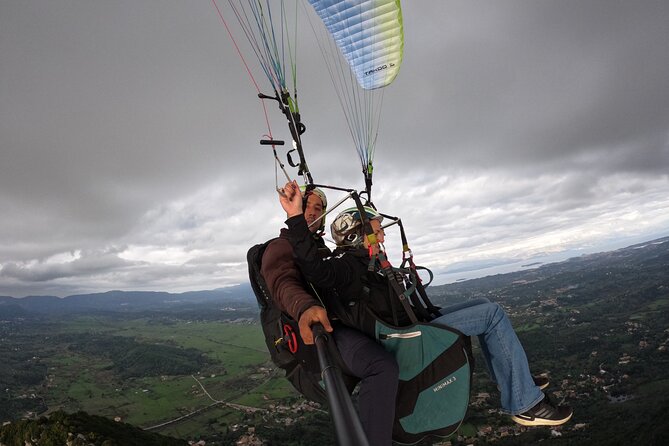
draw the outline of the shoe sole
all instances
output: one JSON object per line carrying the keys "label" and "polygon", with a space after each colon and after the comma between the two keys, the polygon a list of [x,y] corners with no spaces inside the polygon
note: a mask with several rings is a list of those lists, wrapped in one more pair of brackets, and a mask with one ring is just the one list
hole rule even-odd
{"label": "shoe sole", "polygon": [[549,386],[549,382],[546,382],[538,387],[542,390],[548,387]]}
{"label": "shoe sole", "polygon": [[533,418],[535,419],[528,419],[522,418],[518,416],[511,416],[512,420],[519,424],[526,426],[555,426],[563,424],[570,420],[573,414],[573,413],[566,418],[558,420],[539,419]]}

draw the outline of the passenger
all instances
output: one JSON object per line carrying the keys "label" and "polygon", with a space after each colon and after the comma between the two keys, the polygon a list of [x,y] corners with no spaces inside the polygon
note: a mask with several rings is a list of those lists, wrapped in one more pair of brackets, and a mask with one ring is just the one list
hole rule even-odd
{"label": "passenger", "polygon": [[[334,288],[348,314],[339,315],[345,323],[369,333],[369,329],[364,323],[364,305],[358,304],[364,300],[371,306],[386,299],[390,288],[388,277],[378,274],[378,265],[370,272],[370,255],[374,257],[381,251],[384,238],[380,215],[372,208],[364,209],[377,242],[370,246],[364,233],[362,220],[356,207],[338,214],[331,227],[332,234],[338,246],[334,256],[324,259],[317,255],[317,247],[308,228],[302,208],[302,196],[296,182],[291,182],[284,187],[285,194],[279,198],[288,218],[286,222],[288,229],[284,234],[292,246],[297,265],[308,281],[318,287],[325,289]],[[554,405],[542,391],[530,372],[527,358],[523,348],[511,325],[510,320],[500,305],[483,298],[440,310],[442,315],[431,322],[435,324],[441,324],[457,329],[465,335],[478,337],[492,380],[497,383],[501,396],[500,407],[516,422],[526,426],[559,425],[569,421],[573,412],[570,406]]]}

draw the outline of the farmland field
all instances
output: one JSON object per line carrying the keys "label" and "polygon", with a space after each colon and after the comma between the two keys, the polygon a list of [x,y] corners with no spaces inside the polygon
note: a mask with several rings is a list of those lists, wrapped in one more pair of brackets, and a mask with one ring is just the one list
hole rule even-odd
{"label": "farmland field", "polygon": [[[177,424],[155,430],[162,433],[202,432],[204,423],[213,429],[236,422],[244,416],[242,412],[212,403],[216,400],[263,408],[274,402],[297,396],[280,372],[271,365],[259,324],[238,324],[215,321],[205,322],[122,318],[82,316],[54,324],[23,324],[20,336],[13,337],[27,351],[37,352],[35,357],[46,366],[47,378],[43,386],[28,390],[48,406],[47,414],[60,409],[70,412],[80,410],[114,419],[118,417],[128,423],[146,428],[195,412],[195,414]],[[207,364],[189,374],[121,377],[114,365],[118,358],[109,356],[109,344],[125,338],[133,340],[134,344],[151,351],[153,346],[171,346],[179,351],[193,349],[206,358]],[[93,353],[75,348],[76,340],[100,342]]]}

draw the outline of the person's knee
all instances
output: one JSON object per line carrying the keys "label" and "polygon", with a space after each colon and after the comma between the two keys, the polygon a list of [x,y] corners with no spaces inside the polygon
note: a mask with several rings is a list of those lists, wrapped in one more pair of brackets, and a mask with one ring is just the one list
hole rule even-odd
{"label": "person's knee", "polygon": [[505,311],[502,306],[495,302],[490,302],[486,304],[487,310],[490,315],[491,323],[496,324],[502,320],[507,317]]}
{"label": "person's knee", "polygon": [[377,364],[379,373],[376,375],[375,379],[379,385],[383,388],[383,390],[389,397],[396,394],[399,381],[399,367],[397,361],[393,358],[392,358],[381,361]]}
{"label": "person's knee", "polygon": [[389,360],[385,361],[384,362],[384,369],[386,370],[386,374],[390,377],[392,377],[395,381],[399,380],[399,366],[397,362],[394,358],[390,358]]}
{"label": "person's knee", "polygon": [[394,380],[399,379],[399,367],[397,362],[393,356],[389,354],[385,355],[380,355],[373,360],[370,364],[369,370],[370,374],[379,375],[384,375],[385,379]]}

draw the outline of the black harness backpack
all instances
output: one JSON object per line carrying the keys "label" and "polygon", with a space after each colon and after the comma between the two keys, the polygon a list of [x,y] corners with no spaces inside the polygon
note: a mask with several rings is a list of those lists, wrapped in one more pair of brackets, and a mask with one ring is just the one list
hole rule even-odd
{"label": "black harness backpack", "polygon": [[[266,248],[273,239],[266,242],[255,245],[248,250],[247,257],[250,281],[260,309],[260,321],[265,340],[272,362],[278,367],[285,371],[285,376],[295,389],[307,399],[323,404],[327,404],[327,397],[321,375],[317,351],[315,345],[305,345],[301,338],[297,322],[278,308],[272,298],[261,272],[262,258]],[[333,340],[327,344],[331,354],[341,369],[345,370]],[[352,376],[344,375],[346,386],[352,391],[358,380]]]}

